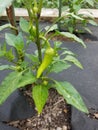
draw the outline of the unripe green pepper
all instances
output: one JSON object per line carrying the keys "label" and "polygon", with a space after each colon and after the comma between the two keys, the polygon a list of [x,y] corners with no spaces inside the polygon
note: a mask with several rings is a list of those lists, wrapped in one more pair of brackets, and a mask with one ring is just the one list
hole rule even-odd
{"label": "unripe green pepper", "polygon": [[50,65],[55,54],[55,50],[53,48],[49,47],[48,47],[45,52],[45,53],[42,63],[39,67],[37,73],[37,78],[39,78],[45,69]]}
{"label": "unripe green pepper", "polygon": [[34,6],[33,9],[34,13],[38,13],[38,7]]}
{"label": "unripe green pepper", "polygon": [[35,37],[36,35],[36,28],[33,24],[33,27],[32,24],[29,28],[29,33],[30,31],[31,36]]}
{"label": "unripe green pepper", "polygon": [[43,86],[44,84],[46,86],[48,83],[47,79],[46,81],[45,79],[43,82]]}

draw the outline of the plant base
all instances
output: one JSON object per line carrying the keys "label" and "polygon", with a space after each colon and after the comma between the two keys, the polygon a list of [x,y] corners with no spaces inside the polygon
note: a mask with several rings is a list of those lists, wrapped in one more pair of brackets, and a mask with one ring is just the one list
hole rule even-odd
{"label": "plant base", "polygon": [[[10,122],[9,125],[12,125],[20,129],[21,130],[28,130],[26,129],[31,130],[71,130],[71,107],[67,104],[66,103],[64,99],[53,89],[52,88],[49,92],[49,98],[46,104],[44,109],[43,110],[42,114],[38,116],[36,112],[36,115],[31,118],[25,120],[13,122]],[[30,100],[30,91],[25,92],[29,95],[29,102]],[[31,101],[33,104],[32,100]]]}

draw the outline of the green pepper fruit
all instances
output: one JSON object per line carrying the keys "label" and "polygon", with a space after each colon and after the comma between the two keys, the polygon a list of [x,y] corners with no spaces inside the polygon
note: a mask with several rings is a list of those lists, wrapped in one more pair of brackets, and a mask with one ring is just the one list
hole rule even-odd
{"label": "green pepper fruit", "polygon": [[33,24],[33,26],[30,26],[29,31],[31,35],[31,36],[35,37],[36,35],[36,28]]}
{"label": "green pepper fruit", "polygon": [[34,6],[33,9],[34,13],[38,13],[38,7]]}
{"label": "green pepper fruit", "polygon": [[44,84],[46,86],[48,83],[47,79],[46,81],[45,79],[43,82],[43,86]]}
{"label": "green pepper fruit", "polygon": [[55,54],[55,50],[52,48],[50,47],[46,49],[44,57],[42,63],[39,67],[37,73],[37,78],[39,78],[43,72],[51,63]]}

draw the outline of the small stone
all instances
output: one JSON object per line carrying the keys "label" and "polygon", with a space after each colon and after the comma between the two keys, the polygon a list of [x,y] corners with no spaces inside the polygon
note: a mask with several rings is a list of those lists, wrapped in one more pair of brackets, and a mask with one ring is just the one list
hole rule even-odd
{"label": "small stone", "polygon": [[55,130],[62,130],[62,128],[61,127],[57,127],[57,129]]}
{"label": "small stone", "polygon": [[67,126],[63,126],[63,130],[67,130]]}
{"label": "small stone", "polygon": [[53,117],[56,117],[56,113],[52,113]]}
{"label": "small stone", "polygon": [[51,117],[48,118],[48,119],[51,124]]}
{"label": "small stone", "polygon": [[26,125],[27,127],[31,127],[32,125],[32,123],[31,122],[27,122]]}
{"label": "small stone", "polygon": [[33,125],[35,128],[36,124],[33,123],[32,127]]}

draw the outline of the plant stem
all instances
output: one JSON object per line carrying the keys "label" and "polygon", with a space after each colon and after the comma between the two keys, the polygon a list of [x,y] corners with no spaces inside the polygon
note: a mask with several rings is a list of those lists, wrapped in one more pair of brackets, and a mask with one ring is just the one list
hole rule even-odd
{"label": "plant stem", "polygon": [[37,16],[36,21],[36,43],[38,51],[38,56],[40,64],[42,62],[42,58],[41,47],[39,34],[39,18]]}
{"label": "plant stem", "polygon": [[[59,19],[61,17],[62,9],[62,0],[59,0],[59,17],[58,15]],[[60,22],[59,20],[58,25],[58,29],[60,30],[61,29]]]}
{"label": "plant stem", "polygon": [[43,0],[39,0],[39,5],[38,6],[39,12],[38,10],[39,14],[38,13],[39,17],[40,17],[41,12],[43,3]]}
{"label": "plant stem", "polygon": [[[9,21],[12,26],[17,27],[16,24],[15,18],[15,14],[13,5],[12,5],[8,8],[6,8],[6,11],[8,18]],[[17,36],[18,34],[18,30],[14,30],[14,32]]]}

